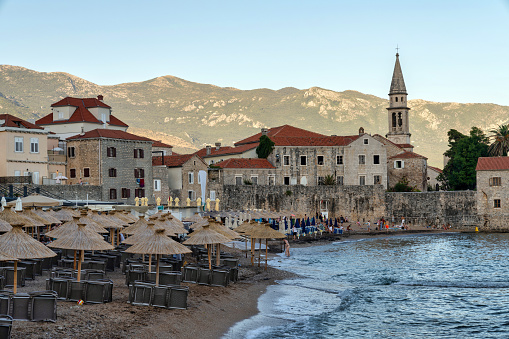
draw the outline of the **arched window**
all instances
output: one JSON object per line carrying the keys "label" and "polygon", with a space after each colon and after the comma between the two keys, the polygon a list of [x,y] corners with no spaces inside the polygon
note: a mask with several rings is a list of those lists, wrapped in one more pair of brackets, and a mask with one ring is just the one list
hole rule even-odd
{"label": "arched window", "polygon": [[401,102],[404,102],[404,97],[401,97]]}
{"label": "arched window", "polygon": [[403,122],[402,119],[402,114],[400,111],[398,114],[398,126],[401,127]]}
{"label": "arched window", "polygon": [[398,102],[398,97],[395,97],[395,101]]}
{"label": "arched window", "polygon": [[396,128],[396,122],[397,118],[396,117],[396,113],[393,113],[392,116],[392,127],[395,128]]}

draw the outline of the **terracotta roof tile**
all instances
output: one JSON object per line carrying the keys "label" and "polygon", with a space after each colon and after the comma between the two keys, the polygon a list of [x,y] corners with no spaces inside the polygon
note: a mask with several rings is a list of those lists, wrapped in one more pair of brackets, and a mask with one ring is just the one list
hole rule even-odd
{"label": "terracotta roof tile", "polygon": [[410,144],[394,144],[402,148],[414,148],[414,146]]}
{"label": "terracotta roof tile", "polygon": [[40,127],[27,121],[9,114],[0,114],[0,120],[3,120],[3,122],[0,126],[1,127],[12,127],[17,128],[36,129],[44,129]]}
{"label": "terracotta roof tile", "polygon": [[509,170],[509,157],[507,156],[501,156],[499,157],[482,157],[478,158],[477,166],[476,167],[476,171],[486,171],[505,170]]}
{"label": "terracotta roof tile", "polygon": [[110,118],[109,125],[112,125],[125,127],[129,127],[129,126],[114,116],[110,114]]}
{"label": "terracotta roof tile", "polygon": [[233,158],[214,164],[221,168],[243,168],[264,169],[272,169],[276,168],[266,159],[254,158]]}
{"label": "terracotta roof tile", "polygon": [[[180,167],[184,164],[194,156],[194,154],[186,154],[182,155],[172,155],[164,156],[164,160],[164,165],[168,167]],[[155,166],[162,166],[163,164],[162,159],[163,157],[159,156],[153,156],[152,159],[152,165]]]}
{"label": "terracotta roof tile", "polygon": [[441,173],[444,171],[441,169],[436,167],[430,166],[427,167],[439,173]]}
{"label": "terracotta roof tile", "polygon": [[167,148],[172,148],[174,147],[168,144],[162,143],[162,142],[158,140],[154,140],[154,142],[152,146],[154,147]]}
{"label": "terracotta roof tile", "polygon": [[120,130],[106,129],[95,129],[85,133],[82,135],[77,135],[67,138],[66,140],[90,139],[104,138],[117,139],[129,140],[144,141],[148,141],[152,142],[153,140],[126,132]]}
{"label": "terracotta roof tile", "polygon": [[226,146],[221,147],[217,151],[215,147],[211,147],[211,152],[208,156],[207,153],[207,148],[203,148],[196,152],[194,153],[202,158],[212,157],[214,156],[223,155],[240,154],[257,147],[259,143],[251,143],[249,144],[241,145],[236,147]]}
{"label": "terracotta roof tile", "polygon": [[51,107],[69,106],[73,106],[77,107],[80,106],[84,106],[85,108],[96,107],[100,107],[111,108],[110,106],[104,103],[96,98],[79,98],[67,97],[51,105]]}
{"label": "terracotta roof tile", "polygon": [[310,137],[274,137],[270,139],[275,143],[276,146],[345,146],[358,139],[360,135],[355,135],[353,136],[332,136]]}
{"label": "terracotta roof tile", "polygon": [[[299,128],[288,125],[284,125],[278,127],[270,128],[267,134],[272,141],[276,137],[324,137],[325,135],[309,131]],[[250,143],[258,143],[260,138],[262,134],[261,132],[235,143],[235,146]]]}
{"label": "terracotta roof tile", "polygon": [[409,151],[405,151],[403,152],[393,156],[389,157],[389,159],[402,159],[417,158],[426,159],[427,161],[427,158],[423,156],[413,152]]}

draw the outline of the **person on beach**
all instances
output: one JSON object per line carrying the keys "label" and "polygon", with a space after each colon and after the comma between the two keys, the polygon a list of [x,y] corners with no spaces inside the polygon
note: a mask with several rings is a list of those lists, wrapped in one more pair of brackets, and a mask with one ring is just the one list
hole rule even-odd
{"label": "person on beach", "polygon": [[285,245],[285,255],[288,257],[290,257],[290,246],[289,242],[285,239],[284,241]]}
{"label": "person on beach", "polygon": [[385,226],[386,230],[387,234],[389,230],[389,223],[387,222]]}
{"label": "person on beach", "polygon": [[293,240],[296,240],[297,233],[297,229],[294,223],[292,230],[293,238]]}
{"label": "person on beach", "polygon": [[368,220],[367,224],[366,222],[367,226],[367,231],[370,232],[370,221]]}

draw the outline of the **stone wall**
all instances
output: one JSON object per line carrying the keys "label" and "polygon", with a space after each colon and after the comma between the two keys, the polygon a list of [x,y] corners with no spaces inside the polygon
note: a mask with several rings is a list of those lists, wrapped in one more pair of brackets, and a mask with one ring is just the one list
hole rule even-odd
{"label": "stone wall", "polygon": [[476,197],[477,192],[473,191],[443,191],[439,192],[412,192],[408,193],[390,192],[385,192],[386,217],[390,221],[394,220],[394,224],[401,224],[401,218],[404,217],[406,222],[412,225],[428,226],[433,225],[440,226],[450,224],[453,228],[470,229],[482,225],[481,219],[478,215]]}
{"label": "stone wall", "polygon": [[341,186],[337,185],[309,186],[296,185],[292,186],[284,186],[226,185],[222,193],[221,208],[234,210],[253,209],[264,209],[276,211],[285,210],[295,211],[312,215],[328,210],[329,217],[338,217],[342,215],[354,220],[373,220],[385,214],[384,194],[385,190],[382,185],[370,186]]}
{"label": "stone wall", "polygon": [[41,190],[41,195],[45,191],[55,195],[61,199],[72,200],[86,200],[88,195],[88,200],[103,200],[102,193],[102,187],[95,185],[40,185],[38,186]]}

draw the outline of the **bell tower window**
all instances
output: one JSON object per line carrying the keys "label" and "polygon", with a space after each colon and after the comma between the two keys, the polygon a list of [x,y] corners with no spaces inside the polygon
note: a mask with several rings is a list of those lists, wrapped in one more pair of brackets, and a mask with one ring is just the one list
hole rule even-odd
{"label": "bell tower window", "polygon": [[392,127],[395,128],[396,128],[396,113],[392,113]]}
{"label": "bell tower window", "polygon": [[395,101],[398,102],[398,97],[395,97]]}
{"label": "bell tower window", "polygon": [[400,111],[398,114],[398,126],[401,127],[403,123],[402,118],[402,114]]}

